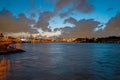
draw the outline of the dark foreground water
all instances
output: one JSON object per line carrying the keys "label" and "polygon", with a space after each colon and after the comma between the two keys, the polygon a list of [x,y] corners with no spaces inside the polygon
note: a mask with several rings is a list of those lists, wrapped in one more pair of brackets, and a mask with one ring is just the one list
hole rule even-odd
{"label": "dark foreground water", "polygon": [[15,54],[7,55],[0,55],[0,80],[120,80],[120,44],[103,44],[81,43],[43,43],[41,44],[22,44],[21,47],[23,49],[27,51],[28,52]]}

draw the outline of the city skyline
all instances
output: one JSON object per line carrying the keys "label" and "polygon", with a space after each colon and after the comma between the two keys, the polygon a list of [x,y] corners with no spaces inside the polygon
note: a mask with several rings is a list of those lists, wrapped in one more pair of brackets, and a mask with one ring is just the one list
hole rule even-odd
{"label": "city skyline", "polygon": [[14,1],[10,0],[0,0],[0,32],[14,34],[12,33],[19,34],[24,33],[28,34],[29,33],[36,34],[40,34],[43,36],[52,37],[50,36],[55,36],[69,38],[76,37],[74,38],[81,37],[95,37],[114,36],[120,36],[120,10],[119,3],[120,5],[120,0],[75,0],[25,0],[21,1],[15,0]]}

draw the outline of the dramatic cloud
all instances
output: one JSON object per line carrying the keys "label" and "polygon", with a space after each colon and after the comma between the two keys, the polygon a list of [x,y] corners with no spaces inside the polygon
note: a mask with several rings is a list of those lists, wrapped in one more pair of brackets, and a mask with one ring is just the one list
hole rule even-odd
{"label": "dramatic cloud", "polygon": [[83,19],[79,21],[77,21],[73,18],[66,19],[65,22],[66,23],[70,23],[75,25],[75,27],[69,27],[69,26],[64,28],[54,29],[57,30],[62,30],[62,34],[61,37],[68,37],[66,38],[76,37],[74,38],[81,37],[79,38],[84,37],[100,37],[115,36],[120,36],[120,13],[117,14],[117,15],[109,20],[105,27],[105,29],[100,29],[96,31],[95,30],[98,26],[98,28],[104,25],[101,25],[101,23],[97,21],[92,20],[94,19],[89,19],[87,20]]}
{"label": "dramatic cloud", "polygon": [[[38,20],[34,27],[42,29],[44,31],[50,31],[49,24],[49,22],[51,19],[52,18],[55,16],[56,16],[56,11],[59,12],[59,11],[67,6],[71,5],[73,6],[69,9],[71,10],[66,11],[68,12],[62,13],[61,12],[60,16],[64,16],[63,17],[68,15],[68,14],[74,10],[80,11],[85,13],[90,12],[93,10],[93,6],[89,4],[90,3],[86,0],[52,0],[52,1],[55,5],[55,10],[56,8],[55,12],[52,12],[48,11],[40,13],[39,19]],[[34,0],[30,0],[30,1],[33,5],[34,1]],[[44,0],[48,2],[51,0]],[[33,14],[31,17],[34,16]]]}
{"label": "dramatic cloud", "polygon": [[106,27],[104,31],[105,34],[111,36],[116,36],[114,35],[118,36],[116,35],[120,36],[120,13],[119,13],[114,17],[109,20],[109,21],[106,25]]}
{"label": "dramatic cloud", "polygon": [[[47,36],[47,35],[54,36],[58,35],[62,37],[97,37],[102,35],[107,36],[109,36],[120,35],[120,13],[115,16],[116,17],[110,18],[112,17],[106,17],[104,21],[104,19],[100,13],[100,16],[102,17],[98,18],[96,14],[94,15],[94,11],[89,17],[89,14],[83,15],[79,14],[79,12],[84,13],[89,13],[93,11],[95,9],[93,8],[98,9],[94,2],[91,4],[90,0],[46,0],[42,1],[39,6],[35,4],[36,2],[36,0],[28,0],[27,2],[31,4],[26,5],[24,9],[26,9],[22,11],[22,14],[19,10],[23,9],[19,7],[18,12],[15,8],[15,11],[14,10],[14,9],[8,9],[11,11],[4,9],[1,11],[0,12],[0,32],[15,32],[13,33],[20,32],[35,32],[36,30],[39,31],[39,34]],[[113,12],[115,11],[114,8],[117,9],[113,6],[105,7],[104,6],[99,9],[101,9],[103,8],[110,12],[112,11]],[[103,24],[106,18],[108,18],[107,20],[109,20],[107,24]],[[61,16],[60,19],[56,19],[57,16]],[[59,27],[59,28],[52,31],[55,27]],[[110,16],[114,16],[114,15],[110,13]],[[13,7],[14,2],[10,2],[12,3]],[[47,3],[44,5],[43,7],[43,3]],[[64,28],[60,28],[61,25]],[[77,21],[78,19],[82,19],[78,21]],[[26,13],[24,14],[23,14],[24,11]],[[94,18],[95,19],[90,19],[90,18]],[[6,0],[5,5],[7,2]],[[27,6],[29,7],[26,8],[26,6]],[[16,16],[12,15],[15,14]],[[49,5],[50,7],[47,6]],[[88,19],[83,19],[86,18]],[[97,20],[99,21],[94,21]],[[96,13],[97,10],[95,12]],[[16,13],[13,12],[15,12],[16,11]],[[13,13],[11,13],[12,11]],[[104,14],[106,14],[105,12]],[[27,14],[27,18],[26,16]],[[64,20],[64,24],[63,22]],[[26,11],[27,10],[29,11]],[[73,14],[75,15],[72,15]],[[73,17],[75,18],[72,18]],[[60,21],[62,22],[59,22]],[[58,23],[55,23],[56,22]],[[71,25],[72,24],[74,25]],[[71,27],[72,26],[74,27]]]}
{"label": "dramatic cloud", "polygon": [[85,13],[88,13],[94,10],[93,6],[87,1],[89,0],[58,0],[58,2],[56,4],[56,10],[60,10],[70,5],[72,5],[72,7],[67,11],[69,12],[62,13],[63,16],[70,13],[71,12],[75,10],[78,11]]}
{"label": "dramatic cloud", "polygon": [[42,13],[41,13],[38,21],[35,26],[35,27],[40,28],[44,31],[50,31],[49,25],[49,21],[54,15],[54,13],[50,12],[44,12]]}
{"label": "dramatic cloud", "polygon": [[27,17],[23,14],[20,14],[18,18],[14,17],[12,13],[9,11],[5,9],[3,9],[0,13],[0,32],[32,32],[35,30],[31,29],[30,25],[33,24],[34,24],[34,20],[33,20],[26,18]]}
{"label": "dramatic cloud", "polygon": [[70,18],[68,19],[66,19],[65,22],[66,24],[66,22],[71,23],[75,25],[75,27],[69,27],[61,28],[62,32],[61,38],[62,37],[67,37],[69,38],[74,37],[76,38],[81,37],[85,37],[83,38],[88,37],[94,37],[98,35],[97,32],[94,31],[94,30],[100,23],[96,21],[92,20],[94,19],[89,19],[87,20],[83,19],[79,21],[74,20],[76,19]]}

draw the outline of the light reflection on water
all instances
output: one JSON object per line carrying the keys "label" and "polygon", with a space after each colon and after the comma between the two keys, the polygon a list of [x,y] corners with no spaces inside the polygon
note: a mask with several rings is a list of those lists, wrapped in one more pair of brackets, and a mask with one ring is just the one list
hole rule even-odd
{"label": "light reflection on water", "polygon": [[[27,51],[28,52],[15,54],[0,56],[0,80],[120,80],[120,45],[116,44],[97,44],[83,43],[85,44],[79,43],[43,43],[39,44],[22,44],[21,47],[23,49]],[[3,72],[2,68],[6,66],[5,70]],[[3,75],[1,78],[1,74]]]}
{"label": "light reflection on water", "polygon": [[4,59],[4,57],[0,59],[0,80],[5,80],[8,75],[9,75],[10,65],[10,61],[6,59]]}

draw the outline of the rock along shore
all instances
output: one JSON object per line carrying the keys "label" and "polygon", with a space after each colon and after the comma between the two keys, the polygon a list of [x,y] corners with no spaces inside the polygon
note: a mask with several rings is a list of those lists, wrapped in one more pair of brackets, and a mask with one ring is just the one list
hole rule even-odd
{"label": "rock along shore", "polygon": [[0,41],[0,55],[9,54],[17,53],[24,52],[26,52],[24,50],[15,48],[10,46],[12,43],[8,42],[3,42],[1,43]]}

